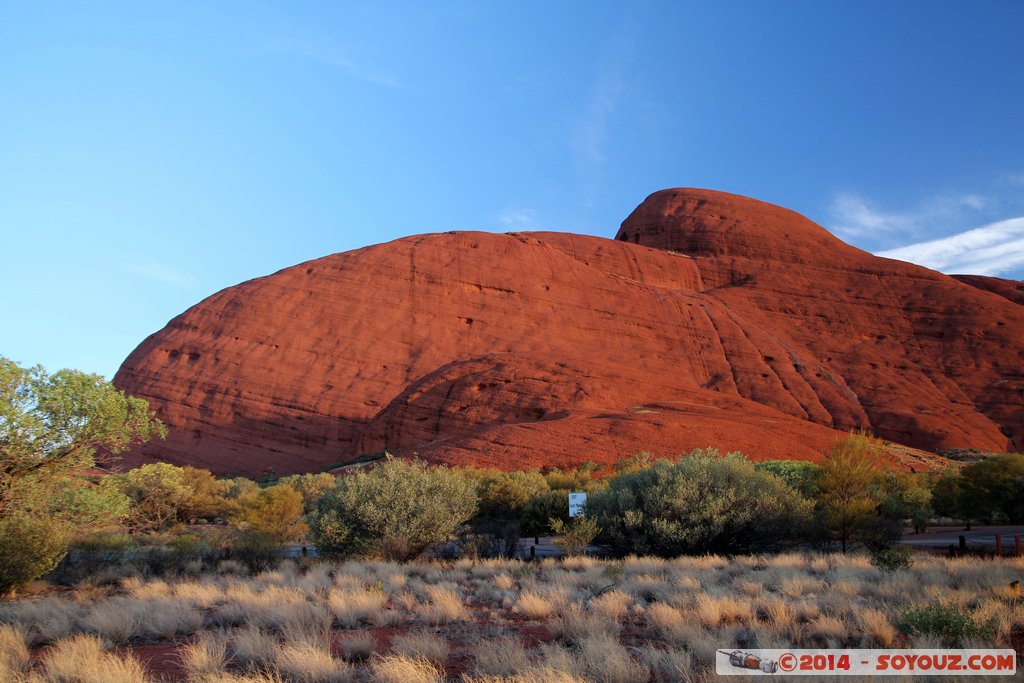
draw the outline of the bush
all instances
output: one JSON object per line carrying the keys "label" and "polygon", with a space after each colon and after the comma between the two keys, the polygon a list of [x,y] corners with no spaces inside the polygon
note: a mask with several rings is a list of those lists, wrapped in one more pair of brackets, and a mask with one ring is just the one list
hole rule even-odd
{"label": "bush", "polygon": [[546,535],[550,530],[550,522],[552,518],[558,519],[565,523],[569,523],[568,509],[568,493],[563,490],[543,492],[531,499],[522,510],[520,517],[523,532],[530,536],[537,536]]}
{"label": "bush", "polygon": [[0,600],[12,594],[21,587],[45,574],[57,566],[68,550],[73,528],[68,524],[46,517],[30,516],[23,513],[16,513],[0,520]]}
{"label": "bush", "polygon": [[914,563],[913,550],[907,546],[895,545],[872,554],[871,564],[883,571],[888,572],[894,572],[901,569],[910,569]]}
{"label": "bush", "polygon": [[966,609],[954,603],[944,603],[938,599],[923,606],[914,606],[904,609],[896,619],[894,625],[902,632],[909,635],[927,635],[939,637],[944,647],[962,647],[971,642],[981,642],[990,641],[996,634],[997,624],[994,618],[982,623],[978,624]]}
{"label": "bush", "polygon": [[588,516],[595,518],[604,531],[599,539],[622,552],[643,555],[673,556],[682,554],[750,552],[775,548],[800,537],[810,514],[811,504],[776,476],[758,471],[740,452],[721,456],[714,449],[696,450],[676,463],[660,461],[650,468],[613,478],[607,490],[590,495]]}
{"label": "bush", "polygon": [[279,544],[301,540],[309,530],[302,518],[304,509],[303,497],[300,492],[288,485],[279,484],[264,489],[260,489],[242,495],[235,503],[235,510],[232,515],[234,523],[243,530],[251,531]]}
{"label": "bush", "polygon": [[577,556],[585,554],[588,547],[601,531],[596,520],[578,516],[567,524],[560,519],[550,519],[551,531],[557,536],[554,540],[555,545],[567,556]]}
{"label": "bush", "polygon": [[323,496],[310,516],[311,538],[322,554],[335,557],[366,556],[397,560],[408,560],[445,541],[462,524],[472,517],[478,508],[474,483],[444,467],[429,468],[424,462],[410,462],[389,458],[386,462],[370,471],[339,478],[334,488]]}

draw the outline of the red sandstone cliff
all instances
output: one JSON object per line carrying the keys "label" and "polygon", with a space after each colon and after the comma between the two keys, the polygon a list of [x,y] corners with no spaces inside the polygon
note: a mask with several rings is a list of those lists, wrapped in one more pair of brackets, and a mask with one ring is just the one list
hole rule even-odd
{"label": "red sandstone cliff", "polygon": [[762,458],[815,458],[840,431],[862,426],[896,442],[926,449],[959,446],[996,450],[1024,447],[1024,308],[1005,285],[964,282],[910,264],[882,259],[850,247],[799,214],[751,199],[705,190],[668,190],[652,194],[623,224],[616,240],[557,233],[494,234],[462,232],[416,236],[312,261],[221,291],[188,310],[141,344],[124,363],[113,382],[130,393],[149,399],[172,432],[167,441],[130,455],[128,465],[155,458],[236,473],[312,471],[383,449],[440,461],[494,465],[503,468],[619,459],[641,449],[667,455],[709,445]]}

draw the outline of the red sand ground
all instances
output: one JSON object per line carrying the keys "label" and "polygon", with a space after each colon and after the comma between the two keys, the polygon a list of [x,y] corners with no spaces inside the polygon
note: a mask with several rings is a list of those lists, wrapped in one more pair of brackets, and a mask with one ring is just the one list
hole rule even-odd
{"label": "red sand ground", "polygon": [[497,234],[464,232],[414,236],[308,262],[219,292],[177,317],[133,351],[114,379],[116,386],[148,399],[171,430],[169,439],[128,455],[127,466],[158,459],[248,475],[322,470],[362,454],[385,450],[445,462],[514,468],[616,460],[639,450],[670,456],[701,446],[743,451],[755,458],[815,459],[840,432],[859,427],[913,448],[973,447],[995,451],[1024,448],[1024,310],[1019,283],[977,277],[961,280],[854,249],[799,214],[761,202],[718,192],[677,189],[654,193],[625,220],[616,240],[560,233]]}

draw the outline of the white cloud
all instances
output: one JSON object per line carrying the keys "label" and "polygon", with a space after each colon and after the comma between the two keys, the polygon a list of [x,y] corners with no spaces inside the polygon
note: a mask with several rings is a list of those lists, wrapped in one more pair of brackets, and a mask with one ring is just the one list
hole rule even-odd
{"label": "white cloud", "polygon": [[840,193],[834,197],[829,210],[833,217],[831,230],[843,239],[854,240],[865,238],[892,242],[893,238],[922,236],[932,229],[962,222],[966,213],[973,213],[985,209],[989,203],[988,199],[978,194],[934,197],[911,210],[901,211],[888,211],[878,208],[876,204],[854,193]]}
{"label": "white cloud", "polygon": [[198,279],[189,272],[159,263],[149,258],[142,258],[126,265],[127,270],[138,275],[183,289],[195,289],[199,284]]}
{"label": "white cloud", "polygon": [[912,262],[936,270],[949,273],[965,273],[981,275],[996,275],[1024,267],[1024,216],[993,223],[944,238],[927,241],[878,252],[878,256]]}
{"label": "white cloud", "polygon": [[537,222],[537,216],[534,210],[526,208],[517,208],[513,209],[508,209],[497,214],[497,221],[509,231],[527,230],[536,228]]}

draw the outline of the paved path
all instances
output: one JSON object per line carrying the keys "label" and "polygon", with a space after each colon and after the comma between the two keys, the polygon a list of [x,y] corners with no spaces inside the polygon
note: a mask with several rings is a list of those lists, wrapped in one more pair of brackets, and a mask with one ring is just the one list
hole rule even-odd
{"label": "paved path", "polygon": [[974,525],[970,531],[966,531],[962,526],[938,527],[933,527],[921,534],[908,534],[903,536],[902,543],[910,546],[928,548],[946,548],[950,545],[959,546],[959,536],[963,535],[966,539],[968,548],[977,548],[995,549],[995,535],[1000,534],[1004,555],[1012,555],[1015,551],[1015,545],[1014,536],[1020,535],[1024,541],[1024,526],[980,526]]}

